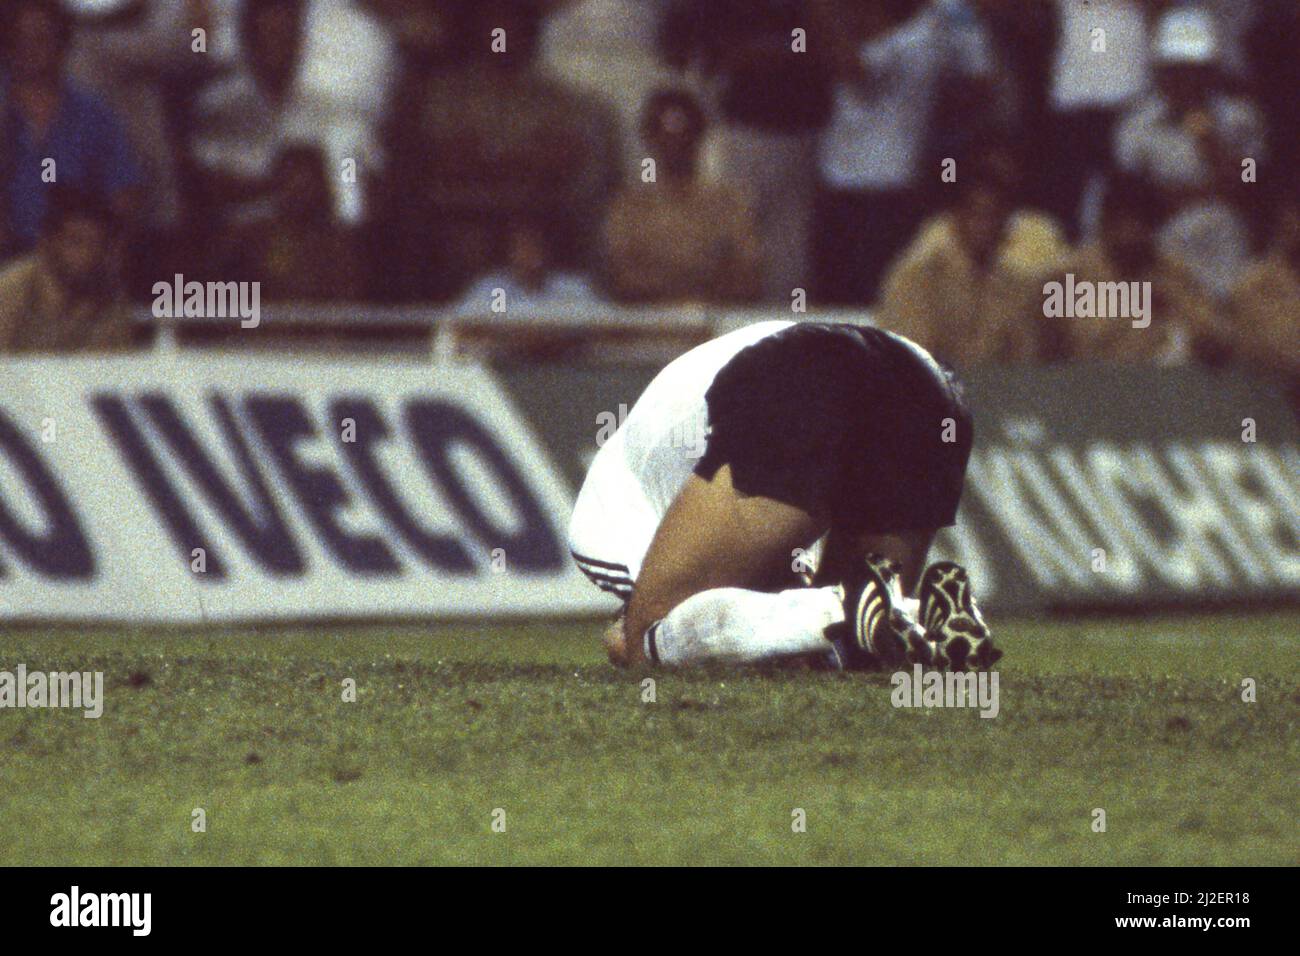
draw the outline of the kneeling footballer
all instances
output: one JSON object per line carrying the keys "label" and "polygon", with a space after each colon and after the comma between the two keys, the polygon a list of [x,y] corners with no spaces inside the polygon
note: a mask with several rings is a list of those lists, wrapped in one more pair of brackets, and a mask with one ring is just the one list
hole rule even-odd
{"label": "kneeling footballer", "polygon": [[[972,420],[954,375],[915,343],[886,331],[853,325],[779,322],[758,323],[703,344],[672,362],[651,382],[612,437],[599,449],[580,492],[569,531],[572,556],[594,584],[624,600],[623,614],[605,637],[614,664],[682,666],[712,661],[746,663],[804,657],[842,670],[888,668],[907,662],[957,669],[988,667],[999,658],[963,568],[949,561],[926,565],[935,532],[955,522],[972,442]],[[683,440],[698,433],[704,443]]]}

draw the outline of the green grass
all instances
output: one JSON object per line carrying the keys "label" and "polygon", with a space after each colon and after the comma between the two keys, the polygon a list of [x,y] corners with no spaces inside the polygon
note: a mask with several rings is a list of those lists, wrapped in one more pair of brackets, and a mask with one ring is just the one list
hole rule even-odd
{"label": "green grass", "polygon": [[[1132,620],[1002,623],[1001,714],[981,720],[973,710],[894,710],[886,677],[797,671],[655,674],[657,702],[643,703],[639,675],[620,674],[602,662],[598,624],[400,626],[219,632],[17,630],[0,639],[0,670],[104,670],[107,700],[99,721],[68,711],[0,710],[0,864],[433,864],[437,863],[1294,864],[1300,859],[1297,801],[1300,616],[1282,613]],[[350,676],[360,688],[357,703],[343,703],[340,682]],[[1258,703],[1240,701],[1243,677],[1258,681]],[[1107,832],[1091,832],[1092,809],[1106,809]],[[191,810],[206,810],[207,832],[191,832]],[[807,832],[792,833],[792,809],[806,812]],[[506,810],[506,832],[490,828],[495,807]]]}

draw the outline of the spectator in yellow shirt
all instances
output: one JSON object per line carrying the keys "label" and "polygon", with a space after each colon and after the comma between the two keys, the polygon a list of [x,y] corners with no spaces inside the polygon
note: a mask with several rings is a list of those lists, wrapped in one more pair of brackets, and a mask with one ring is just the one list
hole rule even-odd
{"label": "spectator in yellow shirt", "polygon": [[1043,284],[1058,283],[1068,292],[1090,284],[1099,302],[1104,290],[1122,282],[1138,292],[1146,315],[1104,316],[1091,314],[1048,317],[1041,313],[1050,359],[1100,359],[1165,364],[1184,363],[1198,353],[1198,343],[1213,332],[1213,312],[1209,296],[1181,262],[1158,252],[1154,237],[1159,216],[1156,191],[1143,179],[1118,174],[1108,183],[1096,239],[1067,254],[1043,279]]}
{"label": "spectator in yellow shirt", "polygon": [[760,255],[757,225],[745,200],[730,186],[703,182],[697,175],[697,157],[706,119],[697,102],[685,92],[661,90],[651,96],[645,109],[643,133],[650,155],[640,177],[617,195],[609,211],[604,230],[605,262],[610,291],[617,300],[635,302],[723,302],[752,301],[758,296]]}
{"label": "spectator in yellow shirt", "polygon": [[962,368],[985,363],[1010,363],[1036,360],[1040,352],[1041,287],[1035,275],[1060,249],[1060,231],[1049,218],[1014,209],[1003,170],[970,159],[959,165],[956,202],[951,211],[940,215],[923,225],[916,239],[887,275],[877,320],[882,327],[909,337],[942,359]]}
{"label": "spectator in yellow shirt", "polygon": [[1249,268],[1233,292],[1230,302],[1228,346],[1238,360],[1256,367],[1271,370],[1300,379],[1300,197],[1293,195],[1286,198],[1278,208],[1272,249],[1269,255]]}
{"label": "spectator in yellow shirt", "polygon": [[49,209],[43,235],[35,251],[8,264],[0,274],[0,354],[93,352],[123,349],[134,343],[134,333],[130,312],[118,277],[115,218],[105,201],[73,187],[58,185],[50,187]]}

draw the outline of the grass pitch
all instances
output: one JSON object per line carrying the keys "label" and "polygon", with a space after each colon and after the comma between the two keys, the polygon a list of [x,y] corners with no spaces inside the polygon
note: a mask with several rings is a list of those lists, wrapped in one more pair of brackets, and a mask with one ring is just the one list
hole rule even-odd
{"label": "grass pitch", "polygon": [[[1297,826],[1300,614],[1280,613],[1115,621],[999,622],[1001,714],[982,720],[974,710],[894,710],[887,677],[793,671],[654,674],[656,702],[643,703],[642,676],[616,672],[602,661],[598,623],[270,630],[180,634],[166,631],[11,630],[0,641],[0,670],[104,670],[106,710],[98,721],[72,711],[0,710],[0,864],[665,864],[669,863],[1024,864],[1293,864],[1300,860]],[[1241,682],[1257,681],[1257,703],[1242,702]],[[357,702],[342,702],[343,679],[356,680]],[[1094,807],[1106,810],[1106,832],[1092,832]],[[206,833],[191,830],[193,809],[206,813]],[[792,832],[795,809],[806,814],[806,832]],[[504,810],[505,832],[492,829],[497,809]]]}

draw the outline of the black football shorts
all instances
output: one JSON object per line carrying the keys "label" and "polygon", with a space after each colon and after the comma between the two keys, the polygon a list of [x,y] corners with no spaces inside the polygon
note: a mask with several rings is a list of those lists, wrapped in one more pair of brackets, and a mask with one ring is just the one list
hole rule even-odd
{"label": "black football shorts", "polygon": [[709,431],[707,447],[694,472],[709,480],[724,463],[730,465],[734,486],[743,494],[773,498],[829,520],[831,528],[849,532],[883,533],[934,529],[954,524],[972,444],[972,419],[954,375],[912,342],[878,329],[842,324],[800,323],[759,341],[737,353],[715,378],[707,392]]}

